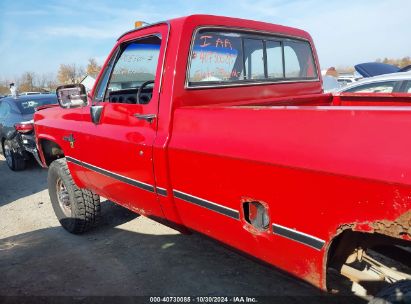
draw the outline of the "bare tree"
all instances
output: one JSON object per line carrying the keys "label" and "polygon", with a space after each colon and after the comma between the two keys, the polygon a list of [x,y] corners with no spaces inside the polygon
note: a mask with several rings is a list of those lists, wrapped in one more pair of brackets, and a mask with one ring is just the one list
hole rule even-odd
{"label": "bare tree", "polygon": [[33,72],[24,72],[18,82],[18,87],[20,92],[29,91],[34,91],[35,89],[35,83],[37,79],[37,75]]}
{"label": "bare tree", "polygon": [[55,91],[59,85],[59,84],[56,79],[49,79],[47,82],[47,89],[51,91]]}
{"label": "bare tree", "polygon": [[55,90],[57,83],[55,75],[52,73],[43,73],[36,76],[35,87],[36,87],[38,91],[45,92]]}
{"label": "bare tree", "polygon": [[36,83],[35,82],[36,87],[41,88],[39,89],[44,89],[46,86],[47,81],[48,77],[47,75],[43,73],[44,74],[38,75]]}
{"label": "bare tree", "polygon": [[78,66],[77,69],[77,77],[76,82],[80,82],[85,75],[86,73],[85,68],[82,66]]}
{"label": "bare tree", "polygon": [[396,58],[389,58],[385,57],[384,59],[377,58],[376,62],[380,62],[397,66],[401,68],[406,66],[411,65],[411,57],[409,56],[405,56],[407,57],[400,58],[394,59]]}
{"label": "bare tree", "polygon": [[57,78],[60,83],[64,84],[75,83],[80,81],[80,77],[85,74],[84,73],[84,68],[73,63],[71,64],[61,64],[58,71]]}
{"label": "bare tree", "polygon": [[95,58],[89,58],[88,64],[86,70],[87,74],[95,78],[98,74],[101,69],[101,68],[100,64],[99,66]]}
{"label": "bare tree", "polygon": [[11,81],[8,79],[2,79],[0,82],[0,95],[6,95],[10,94],[9,84],[13,81]]}
{"label": "bare tree", "polygon": [[70,65],[68,64],[61,64],[58,71],[57,77],[60,83],[65,84],[70,83],[74,83],[75,81],[76,72],[75,69],[75,64]]}

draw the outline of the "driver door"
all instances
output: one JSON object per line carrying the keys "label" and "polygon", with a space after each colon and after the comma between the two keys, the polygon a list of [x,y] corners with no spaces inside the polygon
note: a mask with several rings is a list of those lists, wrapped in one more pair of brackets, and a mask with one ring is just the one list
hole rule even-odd
{"label": "driver door", "polygon": [[[93,123],[90,118],[85,123],[88,129],[83,140],[84,145],[88,147],[82,160],[87,170],[86,174],[90,184],[90,188],[107,198],[134,210],[139,213],[162,216],[161,208],[156,199],[155,188],[155,180],[153,170],[153,144],[157,129],[157,118],[159,99],[159,88],[166,37],[167,33],[165,25],[136,32],[135,38],[120,45],[109,62],[94,92],[93,104],[103,106],[99,123]],[[144,84],[139,98],[137,95],[138,90]]]}

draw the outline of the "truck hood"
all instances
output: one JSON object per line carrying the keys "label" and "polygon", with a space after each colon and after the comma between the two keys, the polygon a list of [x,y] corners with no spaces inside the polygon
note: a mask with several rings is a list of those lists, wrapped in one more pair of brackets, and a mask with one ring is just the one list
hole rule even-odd
{"label": "truck hood", "polygon": [[393,65],[376,62],[368,62],[370,63],[365,63],[359,64],[354,66],[355,70],[364,77],[371,77],[379,75],[391,73],[395,73],[400,71],[400,68],[397,67]]}

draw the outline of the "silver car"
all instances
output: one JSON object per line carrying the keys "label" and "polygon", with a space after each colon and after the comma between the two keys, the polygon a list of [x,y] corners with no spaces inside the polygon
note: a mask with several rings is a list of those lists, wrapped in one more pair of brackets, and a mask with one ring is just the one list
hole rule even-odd
{"label": "silver car", "polygon": [[343,87],[336,92],[340,93],[344,92],[361,93],[411,93],[411,72],[396,72],[398,73],[385,74],[377,76],[372,77],[364,78],[358,81],[347,85]]}

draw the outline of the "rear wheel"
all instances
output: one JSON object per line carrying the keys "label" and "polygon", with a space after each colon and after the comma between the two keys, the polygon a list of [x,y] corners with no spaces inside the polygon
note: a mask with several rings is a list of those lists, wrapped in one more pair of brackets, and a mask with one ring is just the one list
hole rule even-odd
{"label": "rear wheel", "polygon": [[67,165],[66,160],[64,158],[53,161],[49,168],[48,175],[48,186],[51,202],[56,215],[59,221],[64,228],[71,233],[78,234],[85,232],[97,224],[100,216],[100,201],[99,196],[88,190],[78,188],[73,181]]}
{"label": "rear wheel", "polygon": [[5,140],[3,146],[4,155],[6,159],[6,162],[9,168],[14,171],[19,171],[24,170],[26,166],[26,162],[22,155],[21,155],[13,150],[12,146],[12,142],[9,140]]}
{"label": "rear wheel", "polygon": [[381,290],[368,304],[388,304],[411,303],[411,280],[401,280]]}

